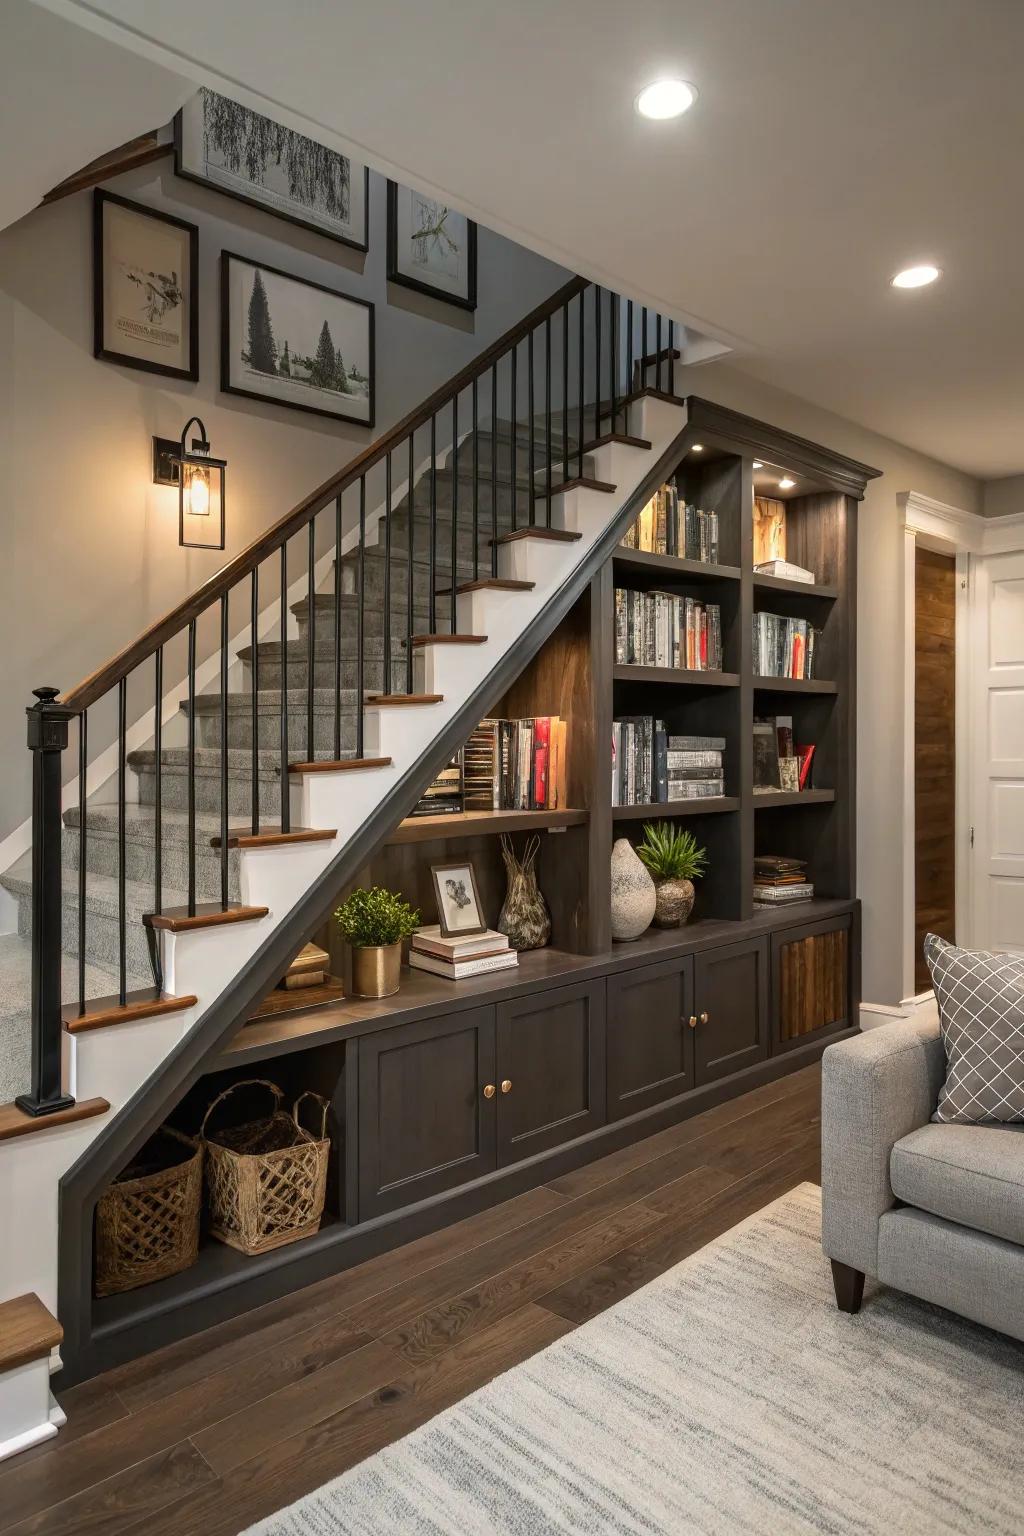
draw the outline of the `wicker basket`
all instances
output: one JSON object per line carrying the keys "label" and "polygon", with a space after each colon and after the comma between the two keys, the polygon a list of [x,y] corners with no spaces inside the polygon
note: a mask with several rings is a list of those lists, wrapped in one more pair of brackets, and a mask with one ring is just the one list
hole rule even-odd
{"label": "wicker basket", "polygon": [[[316,1093],[303,1093],[295,1102],[290,1115],[281,1109],[282,1090],[266,1080],[248,1080],[231,1085],[210,1104],[199,1132],[206,1152],[206,1174],[211,1236],[249,1255],[261,1254],[317,1232],[324,1208],[330,1142],[326,1132],[328,1102]],[[274,1097],[273,1109],[267,1117],[239,1126],[207,1134],[207,1124],[215,1109],[240,1087],[266,1087]],[[298,1110],[305,1099],[312,1099],[321,1107],[322,1119],[319,1139],[299,1125]]]}
{"label": "wicker basket", "polygon": [[146,1143],[139,1154],[102,1196],[96,1207],[95,1296],[111,1296],[174,1275],[197,1262],[202,1191],[202,1149],[195,1140],[165,1126]]}

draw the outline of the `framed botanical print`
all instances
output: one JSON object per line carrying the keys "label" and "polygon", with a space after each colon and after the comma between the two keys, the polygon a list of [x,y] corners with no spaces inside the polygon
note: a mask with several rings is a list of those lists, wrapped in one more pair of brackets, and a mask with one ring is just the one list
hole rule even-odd
{"label": "framed botanical print", "polygon": [[366,426],[374,425],[374,308],[373,304],[226,251],[221,255],[221,387],[224,391]]}
{"label": "framed botanical print", "polygon": [[387,275],[390,281],[474,311],[477,303],[477,224],[439,200],[389,181],[387,192]]}
{"label": "framed botanical print", "polygon": [[436,899],[441,936],[452,938],[485,932],[487,927],[482,915],[481,904],[472,863],[467,860],[441,866],[432,866],[431,871]]}
{"label": "framed botanical print", "polygon": [[94,354],[97,358],[192,382],[198,381],[198,227],[97,188],[94,194]]}
{"label": "framed botanical print", "polygon": [[368,248],[369,168],[216,92],[203,87],[178,113],[174,122],[175,174],[211,187],[364,252]]}

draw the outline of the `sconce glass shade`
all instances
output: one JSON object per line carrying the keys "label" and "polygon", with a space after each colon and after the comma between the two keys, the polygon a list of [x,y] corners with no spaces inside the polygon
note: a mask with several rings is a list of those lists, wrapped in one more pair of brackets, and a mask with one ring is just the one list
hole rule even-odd
{"label": "sconce glass shade", "polygon": [[[226,488],[225,481],[226,461],[212,457],[202,422],[194,417],[184,428],[179,451],[179,543],[182,547],[224,549],[226,540]],[[186,447],[186,436],[194,420],[201,434]]]}

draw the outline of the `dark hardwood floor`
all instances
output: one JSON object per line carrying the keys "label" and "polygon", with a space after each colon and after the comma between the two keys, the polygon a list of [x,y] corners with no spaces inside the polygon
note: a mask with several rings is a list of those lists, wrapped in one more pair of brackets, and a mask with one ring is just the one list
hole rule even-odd
{"label": "dark hardwood floor", "polygon": [[820,1070],[816,1066],[761,1088],[473,1217],[66,1392],[67,1425],[57,1438],[0,1467],[0,1530],[9,1536],[144,1533],[148,1536],[231,1536],[331,1479],[638,1288],[799,1182],[819,1179]]}

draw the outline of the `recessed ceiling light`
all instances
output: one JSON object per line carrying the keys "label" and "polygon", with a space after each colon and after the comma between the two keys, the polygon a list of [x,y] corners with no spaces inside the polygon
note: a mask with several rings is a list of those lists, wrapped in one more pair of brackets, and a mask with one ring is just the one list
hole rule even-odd
{"label": "recessed ceiling light", "polygon": [[794,487],[796,483],[794,479],[788,476],[783,476],[778,483],[780,489],[786,490]]}
{"label": "recessed ceiling light", "polygon": [[691,445],[691,451],[695,453],[703,452],[704,448],[704,445],[700,443],[695,443]]}
{"label": "recessed ceiling light", "polygon": [[697,92],[694,86],[684,81],[676,79],[664,79],[649,84],[635,98],[635,108],[641,116],[656,120],[672,119],[679,116],[692,106],[697,97]]}
{"label": "recessed ceiling light", "polygon": [[898,272],[891,280],[891,286],[903,289],[911,289],[926,286],[937,280],[941,274],[940,269],[932,264],[922,264],[909,267]]}
{"label": "recessed ceiling light", "polygon": [[764,468],[763,462],[758,460],[754,460],[752,466],[754,470],[758,470]]}

